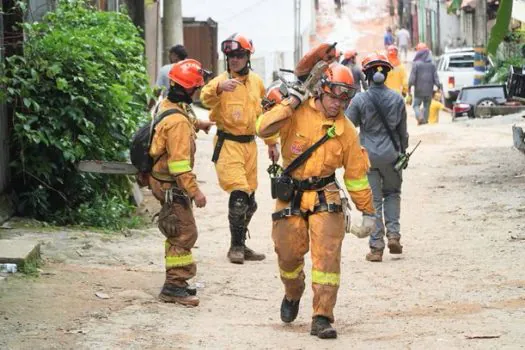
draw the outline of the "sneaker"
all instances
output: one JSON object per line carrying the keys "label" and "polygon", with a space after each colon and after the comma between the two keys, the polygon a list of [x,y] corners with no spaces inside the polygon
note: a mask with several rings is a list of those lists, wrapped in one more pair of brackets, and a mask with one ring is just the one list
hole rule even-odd
{"label": "sneaker", "polygon": [[402,250],[403,246],[400,243],[400,239],[398,238],[390,238],[389,237],[387,246],[388,246],[390,254],[402,254]]}
{"label": "sneaker", "polygon": [[194,307],[199,305],[199,299],[196,295],[196,290],[188,289],[184,287],[177,287],[168,285],[164,285],[159,295],[159,299],[165,302],[172,303],[178,303],[183,305],[188,306]]}
{"label": "sneaker", "polygon": [[286,323],[289,323],[295,320],[298,314],[300,300],[294,301],[289,301],[285,296],[282,301],[280,312],[280,316],[282,321]]}
{"label": "sneaker", "polygon": [[310,334],[318,337],[322,339],[332,339],[337,338],[337,332],[331,325],[327,317],[321,316],[314,316],[312,322],[311,330]]}
{"label": "sneaker", "polygon": [[383,249],[379,249],[371,248],[371,250],[366,256],[366,260],[372,262],[380,262],[382,261]]}

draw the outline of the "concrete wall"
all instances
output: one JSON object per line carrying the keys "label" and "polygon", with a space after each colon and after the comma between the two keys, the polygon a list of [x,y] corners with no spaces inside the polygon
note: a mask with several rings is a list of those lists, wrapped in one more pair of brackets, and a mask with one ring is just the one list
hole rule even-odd
{"label": "concrete wall", "polygon": [[441,3],[439,14],[440,34],[440,46],[443,51],[448,47],[449,48],[458,47],[463,40],[462,35],[460,28],[460,17],[454,14],[447,14],[446,3]]}

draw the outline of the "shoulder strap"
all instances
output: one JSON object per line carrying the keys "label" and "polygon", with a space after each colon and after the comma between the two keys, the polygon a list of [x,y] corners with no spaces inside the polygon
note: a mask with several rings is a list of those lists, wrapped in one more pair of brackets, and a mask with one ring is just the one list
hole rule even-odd
{"label": "shoulder strap", "polygon": [[327,131],[325,135],[301,154],[289,164],[287,168],[283,171],[283,175],[289,175],[292,171],[296,169],[310,157],[315,150],[329,139],[335,137],[335,126],[331,126]]}
{"label": "shoulder strap", "polygon": [[185,116],[185,117],[189,117],[187,114],[180,110],[175,108],[173,108],[164,111],[153,118],[151,122],[150,129],[149,145],[152,145],[151,144],[153,137],[153,131],[156,125],[166,117],[173,114],[181,114]]}
{"label": "shoulder strap", "polygon": [[380,118],[382,123],[385,128],[394,147],[397,152],[400,152],[400,148],[394,137],[393,133],[389,126],[383,113],[373,95],[370,91],[366,91],[369,97],[369,99],[372,103],[373,104],[376,111]]}

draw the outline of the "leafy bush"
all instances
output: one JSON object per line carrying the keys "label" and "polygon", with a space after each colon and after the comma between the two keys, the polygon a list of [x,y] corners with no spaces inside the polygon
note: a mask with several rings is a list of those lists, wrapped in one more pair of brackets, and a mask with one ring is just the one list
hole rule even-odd
{"label": "leafy bush", "polygon": [[494,60],[494,66],[490,68],[487,72],[484,77],[484,82],[489,83],[506,83],[510,74],[510,66],[516,66],[520,67],[525,65],[525,58],[517,56],[506,58],[507,59],[498,58]]}
{"label": "leafy bush", "polygon": [[79,173],[74,165],[82,159],[126,160],[130,139],[141,119],[146,118],[145,108],[150,92],[145,65],[143,40],[126,13],[100,12],[90,6],[83,0],[61,0],[55,11],[47,14],[41,23],[23,24],[25,36],[23,55],[6,58],[6,73],[7,99],[14,107],[12,143],[12,182],[19,199],[19,214],[59,224],[75,224],[81,222],[87,225],[119,227],[115,220],[133,213],[133,207],[128,204],[130,183],[126,176]]}

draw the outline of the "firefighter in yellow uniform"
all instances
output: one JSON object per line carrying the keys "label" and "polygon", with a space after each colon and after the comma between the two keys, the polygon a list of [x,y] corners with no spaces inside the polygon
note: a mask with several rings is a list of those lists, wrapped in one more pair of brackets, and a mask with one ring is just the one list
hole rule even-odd
{"label": "firefighter in yellow uniform", "polygon": [[355,93],[352,74],[348,68],[337,63],[332,63],[323,77],[316,97],[307,98],[304,91],[288,88],[289,97],[262,115],[258,124],[258,134],[264,138],[279,132],[282,146],[283,166],[286,167],[330,130],[330,138],[313,152],[301,165],[290,173],[293,183],[294,193],[290,201],[277,200],[275,213],[271,215],[273,220],[272,237],[278,257],[281,279],[285,287],[285,294],[281,306],[281,318],[284,323],[292,322],[297,317],[300,300],[305,289],[304,258],[310,247],[312,260],[313,316],[311,334],[323,338],[336,338],[338,333],[331,325],[334,321],[333,311],[340,282],[340,270],[341,248],[345,232],[345,226],[338,186],[335,179],[336,168],[344,167],[344,182],[353,202],[363,214],[363,227],[369,234],[375,226],[374,211],[371,191],[367,180],[368,158],[365,150],[361,147],[357,133],[351,122],[344,117],[343,109]]}
{"label": "firefighter in yellow uniform", "polygon": [[197,239],[197,230],[192,208],[192,200],[198,208],[206,206],[206,198],[199,188],[193,171],[194,161],[196,130],[202,129],[207,132],[213,123],[197,120],[190,106],[192,101],[191,97],[195,90],[204,84],[201,65],[197,60],[187,59],[174,64],[169,72],[170,86],[167,97],[159,107],[159,113],[170,111],[156,126],[149,153],[155,162],[149,178],[149,185],[155,197],[161,202],[162,208],[159,214],[158,227],[165,237],[165,257],[166,279],[159,298],[166,302],[174,302],[189,306],[197,306],[199,302],[195,289],[189,289],[187,281],[196,275],[196,267],[191,251]]}
{"label": "firefighter in yellow uniform", "polygon": [[[218,131],[214,141],[214,151],[212,159],[215,165],[219,183],[222,189],[230,194],[228,207],[229,211],[228,217],[230,226],[231,244],[227,256],[232,263],[242,264],[246,260],[265,260],[265,255],[254,251],[245,245],[246,235],[249,223],[257,208],[257,204],[255,200],[255,192],[257,188],[257,146],[255,140],[255,127],[257,118],[262,112],[261,101],[265,91],[262,79],[250,70],[250,55],[254,53],[254,48],[252,42],[244,36],[239,34],[234,34],[221,43],[221,50],[226,55],[227,71],[210,81],[202,90],[200,97],[203,104],[211,109],[210,114],[210,120],[216,122]],[[276,160],[280,157],[277,145],[277,138],[266,140],[270,158]]]}
{"label": "firefighter in yellow uniform", "polygon": [[397,92],[403,96],[403,97],[407,95],[408,89],[408,83],[406,70],[404,66],[399,59],[398,54],[398,49],[395,45],[391,45],[387,47],[387,55],[388,61],[392,64],[393,68],[389,73],[385,81],[385,85],[389,88]]}

